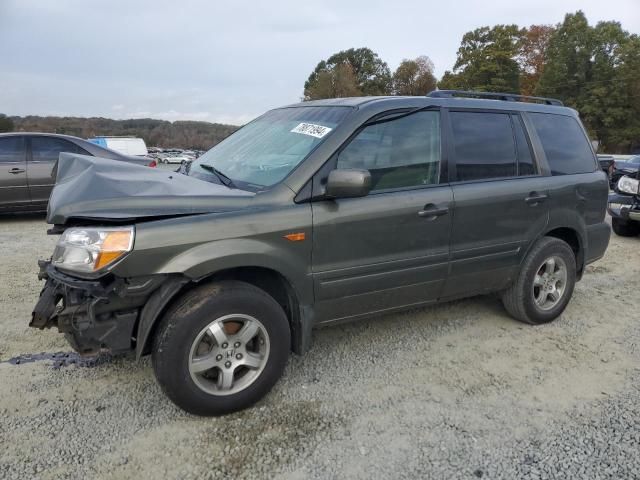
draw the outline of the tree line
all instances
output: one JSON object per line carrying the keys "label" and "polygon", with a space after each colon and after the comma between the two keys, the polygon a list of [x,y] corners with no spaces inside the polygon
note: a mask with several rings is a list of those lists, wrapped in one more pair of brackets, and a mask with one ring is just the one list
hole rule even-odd
{"label": "tree line", "polygon": [[436,81],[433,64],[427,56],[403,60],[393,74],[379,55],[366,47],[341,51],[318,63],[304,85],[304,100],[365,95],[424,95],[435,88],[501,92],[558,98],[567,105],[578,110],[592,138],[600,142],[600,150],[615,153],[627,153],[640,148],[640,36],[624,31],[618,21],[602,21],[591,27],[582,11],[566,15],[563,22],[556,25],[534,25],[524,28],[514,25],[484,26],[464,34],[452,70],[446,71],[440,80]]}
{"label": "tree line", "polygon": [[185,148],[207,150],[224,139],[240,127],[199,121],[178,121],[172,122],[153,119],[142,119],[116,120],[96,117],[92,118],[70,117],[42,117],[38,116],[10,117],[0,115],[0,131],[24,131],[54,133],[71,135],[83,138],[90,138],[98,135],[129,136],[134,136],[143,138],[148,146]]}

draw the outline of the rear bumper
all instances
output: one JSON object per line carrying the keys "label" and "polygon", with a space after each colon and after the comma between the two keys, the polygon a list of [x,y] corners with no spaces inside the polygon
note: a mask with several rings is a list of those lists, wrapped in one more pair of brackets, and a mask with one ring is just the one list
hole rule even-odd
{"label": "rear bumper", "polygon": [[41,329],[55,327],[66,336],[73,348],[80,353],[94,353],[103,349],[118,353],[132,350],[135,345],[135,332],[140,312],[149,297],[167,279],[163,275],[134,279],[124,279],[113,277],[97,280],[84,280],[69,276],[57,270],[47,262],[40,262],[40,271],[39,278],[47,280],[38,301],[32,312],[32,318],[29,326]]}
{"label": "rear bumper", "polygon": [[585,264],[591,263],[603,257],[605,253],[609,243],[611,232],[611,227],[605,222],[587,226],[586,230],[587,238],[587,246],[588,246],[585,257]]}

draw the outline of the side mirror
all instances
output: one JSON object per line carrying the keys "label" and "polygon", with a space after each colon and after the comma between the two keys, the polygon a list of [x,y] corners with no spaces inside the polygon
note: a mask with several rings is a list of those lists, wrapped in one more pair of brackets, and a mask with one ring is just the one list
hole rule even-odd
{"label": "side mirror", "polygon": [[328,178],[325,191],[326,197],[335,198],[346,198],[367,196],[371,189],[371,175],[368,170],[352,169],[337,169],[330,172]]}

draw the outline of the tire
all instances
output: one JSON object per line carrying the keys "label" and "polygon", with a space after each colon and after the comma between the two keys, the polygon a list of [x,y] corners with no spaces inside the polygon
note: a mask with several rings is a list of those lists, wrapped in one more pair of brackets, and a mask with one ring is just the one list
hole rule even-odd
{"label": "tire", "polygon": [[640,235],[640,222],[629,220],[623,220],[619,218],[612,218],[612,228],[615,233],[620,236],[627,237],[632,237]]}
{"label": "tire", "polygon": [[[249,407],[266,395],[281,376],[286,365],[291,344],[288,320],[281,306],[266,292],[247,283],[236,281],[224,281],[204,285],[188,292],[169,308],[158,327],[153,346],[152,363],[156,378],[165,394],[179,407],[192,414],[203,416],[221,415]],[[249,338],[254,327],[259,332]]]}
{"label": "tire", "polygon": [[[571,298],[576,280],[576,261],[574,252],[567,243],[559,239],[550,237],[544,237],[538,240],[526,257],[516,280],[502,295],[502,301],[507,312],[517,320],[530,324],[536,325],[551,322],[563,312]],[[549,269],[548,259],[554,259],[554,268]],[[560,275],[563,267],[566,274]],[[554,302],[556,292],[559,296]],[[538,304],[537,299],[545,302]]]}

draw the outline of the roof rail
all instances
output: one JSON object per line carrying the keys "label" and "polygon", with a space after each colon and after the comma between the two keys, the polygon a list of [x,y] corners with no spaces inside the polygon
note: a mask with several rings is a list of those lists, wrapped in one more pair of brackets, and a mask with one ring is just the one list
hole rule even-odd
{"label": "roof rail", "polygon": [[481,98],[498,100],[519,102],[542,103],[548,105],[563,106],[563,102],[557,99],[542,97],[530,96],[507,93],[473,91],[453,90],[435,90],[426,95],[427,97],[436,98],[468,97],[473,98]]}

